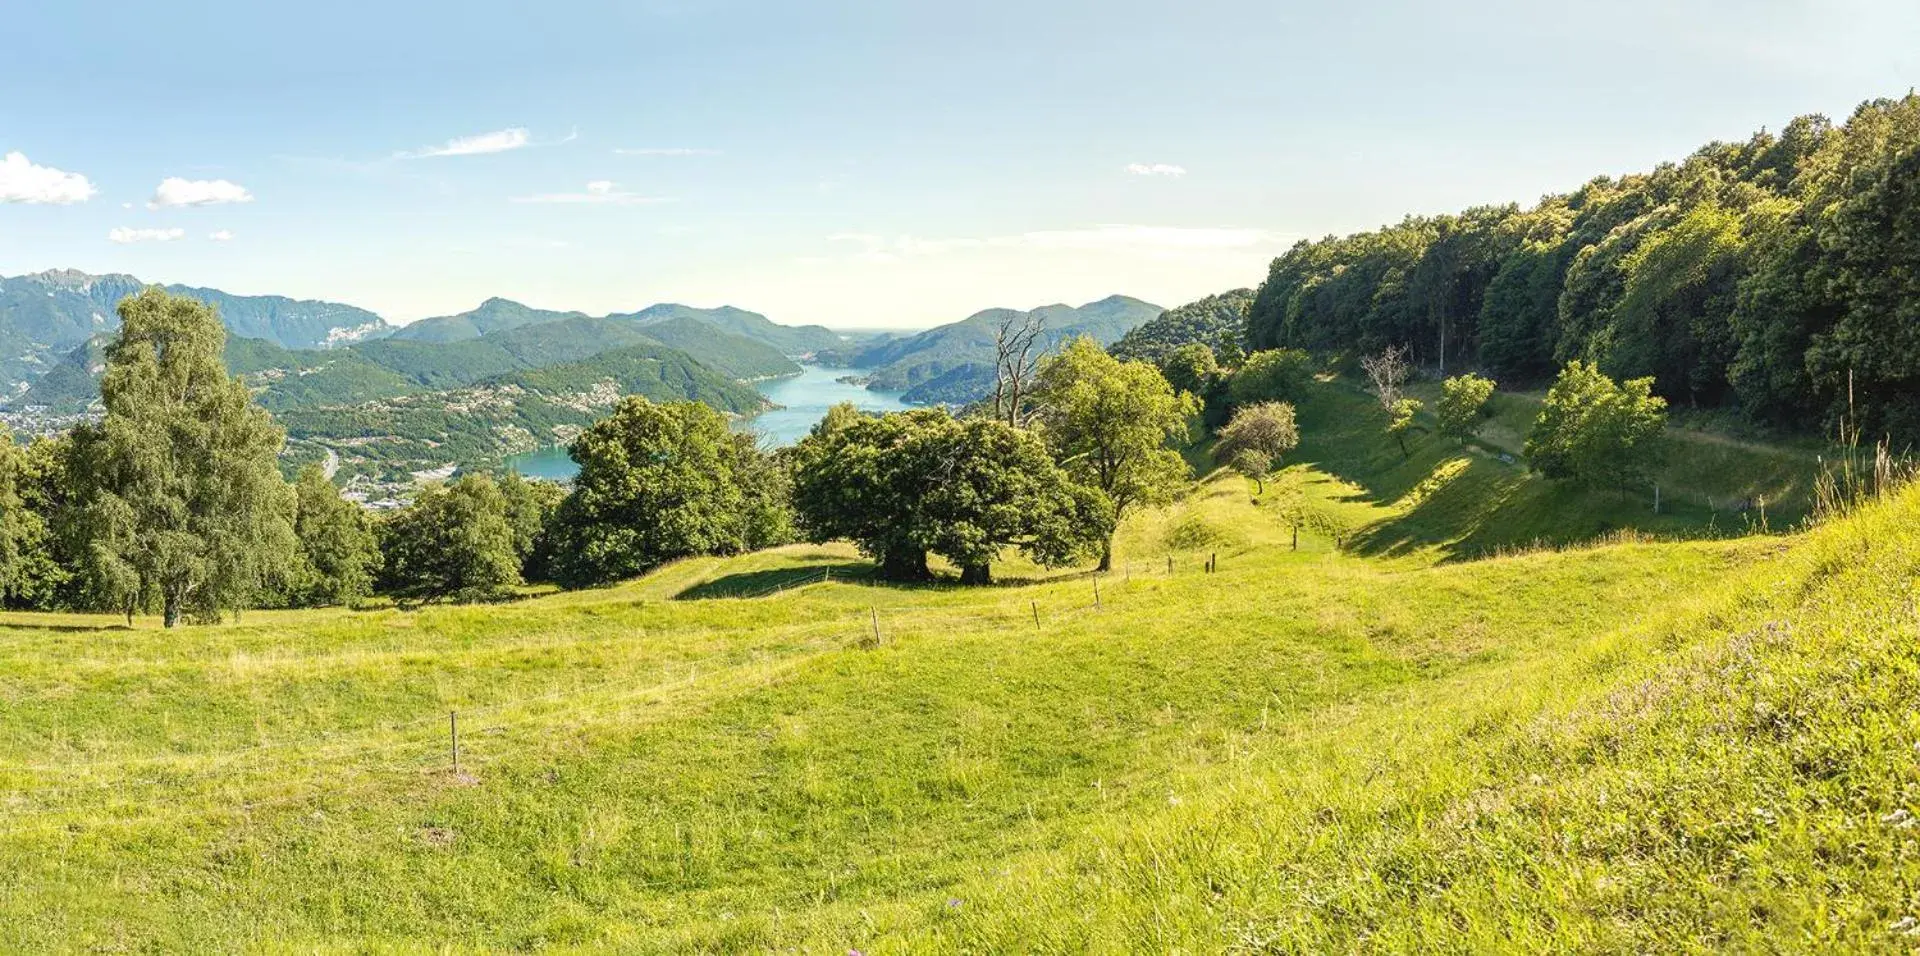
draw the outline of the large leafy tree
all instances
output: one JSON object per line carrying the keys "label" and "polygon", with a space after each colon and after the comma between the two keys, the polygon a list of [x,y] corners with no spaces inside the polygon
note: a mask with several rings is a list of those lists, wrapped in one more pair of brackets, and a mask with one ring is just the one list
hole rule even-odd
{"label": "large leafy tree", "polygon": [[551,549],[548,532],[551,522],[566,494],[566,490],[554,482],[528,479],[515,472],[509,472],[497,480],[506,508],[506,516],[513,533],[515,552],[521,563],[523,577],[530,581],[550,579]]}
{"label": "large leafy tree", "polygon": [[550,567],[555,580],[566,586],[586,586],[638,575],[666,561],[694,554],[731,553],[775,543],[767,538],[780,527],[783,503],[752,484],[773,479],[771,469],[759,467],[751,437],[732,434],[720,413],[698,402],[656,403],[630,396],[576,440],[569,451],[580,467],[573,491],[560,506],[552,521]]}
{"label": "large leafy tree", "polygon": [[1495,382],[1479,375],[1467,374],[1445,379],[1442,383],[1442,395],[1436,408],[1440,434],[1463,442],[1473,437],[1483,420],[1495,389]]}
{"label": "large leafy tree", "polygon": [[121,332],[108,348],[100,395],[106,412],[101,422],[74,429],[69,470],[76,487],[71,532],[83,543],[81,571],[88,603],[126,611],[158,605],[169,628],[182,619],[215,620],[222,610],[252,607],[286,572],[298,549],[293,532],[294,495],[276,468],[285,435],[266,412],[254,405],[245,384],[227,375],[221,357],[226,333],[212,307],[152,286],[120,303]]}
{"label": "large leafy tree", "polygon": [[[1061,464],[1075,479],[1104,493],[1111,502],[1116,523],[1138,505],[1167,500],[1191,473],[1186,463],[1168,442],[1187,437],[1187,421],[1199,408],[1193,397],[1176,392],[1161,373],[1147,364],[1115,360],[1089,338],[1078,338],[1041,367],[1035,394],[1047,438]],[[1103,540],[1099,570],[1111,570],[1112,533]]]}
{"label": "large leafy tree", "polygon": [[964,583],[990,583],[992,562],[1011,547],[1047,566],[1068,565],[1096,549],[1111,531],[1112,511],[1104,495],[1076,483],[1053,462],[1044,443],[1032,433],[996,420],[956,420],[943,411],[931,409],[867,417],[843,408],[832,414],[794,449],[794,503],[804,529],[813,540],[850,539],[879,561],[884,576],[908,579],[928,576],[927,555],[937,554],[960,566]]}
{"label": "large leafy tree", "polygon": [[17,444],[6,427],[0,424],[0,606],[31,606],[45,599],[41,585],[47,579],[51,533],[46,516],[31,505],[34,479],[28,449]]}
{"label": "large leafy tree", "polygon": [[1660,438],[1666,423],[1666,401],[1652,394],[1652,378],[1641,378],[1617,384],[1602,373],[1593,363],[1569,362],[1553,385],[1525,444],[1531,467],[1545,476],[1590,486],[1614,486],[1623,490],[1658,460]]}
{"label": "large leafy tree", "polygon": [[473,601],[505,596],[523,581],[508,504],[491,475],[471,472],[449,484],[429,486],[410,505],[388,516],[377,527],[383,560],[379,579],[383,589],[403,599]]}
{"label": "large leafy tree", "polygon": [[849,540],[877,562],[882,576],[899,581],[929,577],[928,546],[901,517],[912,515],[924,490],[910,469],[911,459],[895,452],[919,436],[945,427],[951,417],[936,409],[919,409],[881,416],[862,415],[849,403],[835,406],[789,453],[794,510],[802,533],[812,541]]}
{"label": "large leafy tree", "polygon": [[922,432],[897,451],[908,463],[899,473],[913,476],[913,484],[921,488],[910,520],[915,540],[961,567],[963,584],[991,583],[991,562],[1009,548],[1017,548],[1045,567],[1069,565],[1097,550],[1112,529],[1111,507],[1103,494],[1074,482],[1052,460],[1044,443],[1031,433],[996,421],[953,421]]}
{"label": "large leafy tree", "polygon": [[366,511],[343,497],[317,464],[303,468],[295,481],[296,505],[295,530],[301,555],[287,585],[290,603],[312,606],[351,605],[370,594],[381,559],[379,544]]}

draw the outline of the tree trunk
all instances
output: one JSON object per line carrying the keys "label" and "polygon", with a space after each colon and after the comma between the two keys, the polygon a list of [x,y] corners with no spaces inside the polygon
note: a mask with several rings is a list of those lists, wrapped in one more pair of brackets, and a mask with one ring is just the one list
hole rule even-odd
{"label": "tree trunk", "polygon": [[180,600],[178,595],[169,589],[165,595],[163,615],[163,626],[170,629],[178,624],[180,613]]}
{"label": "tree trunk", "polygon": [[879,573],[883,579],[899,581],[915,581],[924,580],[930,577],[930,571],[927,564],[927,555],[925,551],[904,550],[886,552],[882,557]]}
{"label": "tree trunk", "polygon": [[1100,560],[1096,570],[1103,573],[1111,570],[1113,555],[1113,540],[1110,533],[1104,540]]}
{"label": "tree trunk", "polygon": [[992,583],[990,565],[986,563],[975,565],[969,565],[963,566],[960,580],[962,585],[988,585]]}

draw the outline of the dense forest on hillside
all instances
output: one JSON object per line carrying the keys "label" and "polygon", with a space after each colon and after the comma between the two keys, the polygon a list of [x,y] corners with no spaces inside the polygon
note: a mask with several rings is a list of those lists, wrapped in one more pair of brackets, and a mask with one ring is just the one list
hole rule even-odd
{"label": "dense forest on hillside", "polygon": [[1589,359],[1614,378],[1654,377],[1657,391],[1679,407],[1732,407],[1758,423],[1800,430],[1855,425],[1869,437],[1888,436],[1904,446],[1920,436],[1920,96],[1864,103],[1842,126],[1812,115],[1737,143],[1716,143],[1646,174],[1595,178],[1571,193],[1547,196],[1531,208],[1486,205],[1454,215],[1415,217],[1371,232],[1301,242],[1274,262],[1249,311],[1249,345],[1364,353],[1389,345],[1408,345],[1422,364],[1444,370],[1478,364],[1510,386],[1542,382],[1569,359]]}

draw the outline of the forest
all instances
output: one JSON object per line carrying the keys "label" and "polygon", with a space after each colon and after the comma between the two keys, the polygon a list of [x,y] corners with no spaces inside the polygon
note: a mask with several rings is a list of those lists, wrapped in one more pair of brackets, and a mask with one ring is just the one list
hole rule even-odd
{"label": "forest", "polygon": [[1715,143],[1648,173],[1595,178],[1569,193],[1546,196],[1533,206],[1482,206],[1451,215],[1415,216],[1374,231],[1299,243],[1273,262],[1248,311],[1251,348],[1293,347],[1357,355],[1407,345],[1417,364],[1440,372],[1478,366],[1508,388],[1540,384],[1571,360],[1590,361],[1615,379],[1653,378],[1655,393],[1683,409],[1722,409],[1759,428],[1891,441],[1904,449],[1920,435],[1920,97],[1865,102],[1843,124],[1807,115],[1738,143]]}

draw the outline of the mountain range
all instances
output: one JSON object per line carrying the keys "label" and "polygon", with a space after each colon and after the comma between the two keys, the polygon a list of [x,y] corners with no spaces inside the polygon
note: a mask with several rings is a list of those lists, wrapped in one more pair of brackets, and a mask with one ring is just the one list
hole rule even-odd
{"label": "mountain range", "polygon": [[1043,322],[1042,348],[1049,349],[1077,336],[1090,336],[1104,346],[1118,340],[1129,331],[1160,316],[1162,307],[1121,294],[1076,307],[1056,303],[1028,311],[1005,309],[986,309],[958,322],[915,333],[891,335],[822,353],[821,360],[840,365],[868,369],[866,382],[869,388],[903,392],[906,402],[963,404],[981,399],[991,392],[994,376],[996,331],[1008,319],[1020,324],[1032,316]]}
{"label": "mountain range", "polygon": [[[73,349],[95,336],[118,329],[117,302],[146,286],[140,279],[124,274],[95,275],[68,269],[0,279],[0,397],[17,396]],[[236,335],[270,340],[289,349],[333,347],[390,334],[392,327],[373,312],[338,303],[291,299],[279,296],[236,296],[217,290],[175,285],[166,288],[217,305],[226,324]]]}

